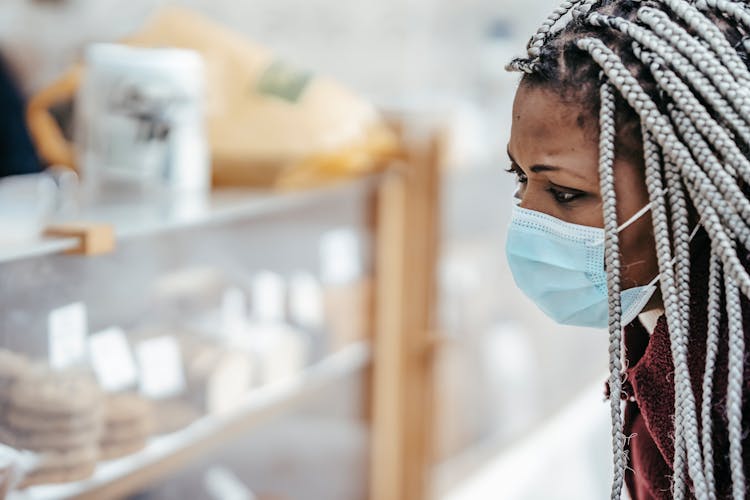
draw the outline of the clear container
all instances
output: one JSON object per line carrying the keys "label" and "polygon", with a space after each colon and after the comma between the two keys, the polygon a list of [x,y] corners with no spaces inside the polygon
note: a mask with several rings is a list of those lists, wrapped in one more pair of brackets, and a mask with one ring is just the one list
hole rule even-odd
{"label": "clear container", "polygon": [[38,238],[54,209],[57,199],[57,187],[53,179],[46,174],[34,174],[32,175],[13,176],[0,179],[0,245],[11,245]]}
{"label": "clear container", "polygon": [[87,71],[78,93],[76,113],[76,141],[88,196],[94,199],[158,195],[160,191],[206,191],[210,181],[208,146],[204,121],[205,80],[203,59],[196,51],[173,48],[139,48],[113,44],[92,44],[86,52]]}

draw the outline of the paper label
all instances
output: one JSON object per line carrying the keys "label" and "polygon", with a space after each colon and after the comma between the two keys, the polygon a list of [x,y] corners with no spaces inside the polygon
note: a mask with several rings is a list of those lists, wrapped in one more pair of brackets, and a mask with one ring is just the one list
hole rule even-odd
{"label": "paper label", "polygon": [[321,279],[324,284],[336,285],[350,283],[361,277],[363,270],[361,242],[357,233],[353,228],[344,227],[326,232],[320,239]]}
{"label": "paper label", "polygon": [[223,334],[228,338],[235,338],[242,334],[246,324],[248,315],[247,308],[247,303],[244,292],[240,289],[236,287],[231,287],[225,291],[222,298],[221,311],[221,317]]}
{"label": "paper label", "polygon": [[169,335],[141,341],[136,348],[136,354],[140,371],[140,390],[143,395],[152,399],[160,399],[172,397],[181,394],[185,389],[185,380],[181,355],[177,340]]}
{"label": "paper label", "polygon": [[312,80],[312,74],[308,72],[298,70],[280,61],[276,60],[263,72],[255,88],[258,93],[276,97],[292,103],[297,102],[300,98],[309,84]]}
{"label": "paper label", "polygon": [[252,280],[252,297],[254,318],[259,321],[266,322],[280,322],[284,321],[285,311],[286,289],[286,285],[282,276],[277,273],[270,271],[261,271],[254,276]]}
{"label": "paper label", "polygon": [[51,311],[48,318],[48,338],[49,360],[51,368],[60,370],[86,362],[87,348],[86,340],[87,336],[87,314],[85,304],[78,302]]}
{"label": "paper label", "polygon": [[323,293],[320,284],[312,273],[298,272],[291,277],[289,287],[289,306],[291,319],[297,325],[307,329],[318,329],[322,328],[325,318],[323,299]]}
{"label": "paper label", "polygon": [[114,392],[121,391],[133,387],[137,381],[137,371],[134,359],[125,334],[121,328],[110,328],[89,336],[89,351],[90,361],[99,382],[104,390]]}

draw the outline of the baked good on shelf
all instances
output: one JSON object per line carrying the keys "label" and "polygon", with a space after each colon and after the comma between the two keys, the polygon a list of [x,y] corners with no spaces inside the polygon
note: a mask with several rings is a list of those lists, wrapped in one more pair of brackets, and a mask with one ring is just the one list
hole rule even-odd
{"label": "baked good on shelf", "polygon": [[22,449],[36,451],[46,451],[51,450],[64,452],[65,451],[89,446],[97,442],[100,432],[98,428],[84,428],[65,430],[44,431],[40,430],[23,430],[6,426],[0,429],[0,440],[18,449]]}
{"label": "baked good on shelf", "polygon": [[84,420],[89,418],[101,411],[102,399],[102,392],[92,375],[82,370],[76,370],[54,371],[48,368],[36,367],[18,381],[11,390],[7,408],[31,413],[41,417],[58,418],[66,418],[79,417]]}
{"label": "baked good on shelf", "polygon": [[40,461],[33,468],[21,484],[22,487],[47,483],[75,481],[89,477],[93,472],[99,455],[98,444],[102,427],[102,393],[92,374],[79,370],[54,371],[44,366],[30,366],[6,389],[4,411],[0,424],[0,441],[15,448],[35,451],[40,457]]}
{"label": "baked good on shelf", "polygon": [[145,447],[149,438],[153,433],[155,425],[154,419],[153,404],[145,398],[135,393],[119,393],[106,395],[104,411],[104,428],[99,442],[101,459],[112,459],[128,455],[139,451]]}
{"label": "baked good on shelf", "polygon": [[199,411],[192,405],[180,398],[170,398],[167,399],[153,401],[154,405],[156,429],[156,434],[165,434],[177,431],[189,425],[200,417]]}
{"label": "baked good on shelf", "polygon": [[30,369],[31,365],[27,358],[21,355],[5,349],[0,349],[0,411],[4,410],[12,388]]}
{"label": "baked good on shelf", "polygon": [[68,482],[86,479],[93,474],[99,454],[96,446],[89,446],[65,451],[48,451],[40,454],[40,462],[21,482],[20,487],[25,488],[30,486],[53,483]]}
{"label": "baked good on shelf", "polygon": [[38,431],[42,432],[57,431],[63,432],[74,431],[100,426],[101,417],[100,412],[93,412],[87,415],[83,415],[74,413],[67,415],[60,415],[54,416],[25,409],[14,407],[10,407],[5,413],[4,420],[9,428],[25,431]]}

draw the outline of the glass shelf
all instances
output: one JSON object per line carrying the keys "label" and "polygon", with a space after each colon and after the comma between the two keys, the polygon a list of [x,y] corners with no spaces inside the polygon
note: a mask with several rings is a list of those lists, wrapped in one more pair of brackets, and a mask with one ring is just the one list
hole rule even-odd
{"label": "glass shelf", "polygon": [[183,429],[170,434],[152,438],[145,450],[119,459],[100,463],[92,477],[86,480],[65,484],[37,486],[11,493],[8,500],[47,500],[120,498],[137,492],[149,484],[178,470],[208,452],[244,433],[249,428],[292,408],[326,387],[359,373],[370,364],[372,356],[370,342],[361,341],[350,345],[314,364],[294,377],[252,390],[244,401],[230,414],[205,416]]}
{"label": "glass shelf", "polygon": [[[244,189],[226,189],[214,191],[205,196],[186,195],[151,201],[142,200],[130,203],[113,203],[93,205],[82,209],[73,217],[52,221],[56,224],[73,221],[83,221],[89,223],[104,223],[113,225],[116,239],[120,240],[203,226],[223,224],[245,219],[257,218],[294,209],[327,197],[339,194],[363,191],[374,184],[376,176],[370,176],[355,180],[343,182],[331,186],[302,191],[274,192]],[[28,242],[0,245],[0,263],[16,260],[60,253],[75,248],[79,242],[74,238],[53,238],[41,236]]]}

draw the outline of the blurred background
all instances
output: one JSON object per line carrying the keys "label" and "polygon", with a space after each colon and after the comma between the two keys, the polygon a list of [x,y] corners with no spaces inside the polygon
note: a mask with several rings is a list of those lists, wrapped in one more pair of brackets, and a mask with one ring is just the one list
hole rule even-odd
{"label": "blurred background", "polygon": [[[504,232],[509,219],[514,178],[504,172],[511,103],[518,76],[504,72],[504,63],[524,50],[526,40],[557,2],[553,0],[231,0],[3,0],[0,4],[0,50],[13,90],[4,92],[5,115],[20,98],[22,109],[56,90],[62,75],[85,59],[90,43],[119,41],[137,31],[167,4],[189,8],[300,68],[327,77],[382,113],[405,115],[423,129],[440,130],[439,194],[434,216],[439,226],[434,271],[434,335],[437,339],[430,372],[432,406],[423,418],[431,421],[426,498],[450,500],[602,499],[608,495],[610,472],[608,404],[604,402],[607,338],[604,331],[559,327],[543,316],[515,287],[504,257]],[[372,183],[354,180],[310,194],[303,188],[292,195],[220,193],[210,200],[165,208],[161,202],[87,204],[55,193],[54,210],[44,209],[43,225],[75,218],[115,224],[118,241],[115,253],[95,258],[59,255],[67,241],[28,234],[27,214],[43,210],[24,199],[14,202],[11,195],[30,188],[38,202],[40,185],[29,187],[9,176],[0,186],[0,282],[0,339],[5,350],[67,369],[76,364],[74,347],[54,340],[53,313],[62,309],[68,323],[76,323],[75,303],[85,305],[86,335],[124,331],[140,380],[113,384],[116,392],[135,384],[164,404],[156,413],[174,410],[174,397],[159,377],[169,377],[169,367],[148,374],[148,351],[166,365],[177,343],[185,380],[172,392],[189,391],[191,407],[211,416],[209,385],[229,385],[248,370],[246,360],[214,380],[189,371],[195,352],[184,332],[243,329],[248,316],[271,339],[250,347],[254,376],[263,373],[245,410],[259,418],[241,424],[229,417],[185,417],[144,448],[136,461],[99,465],[92,479],[77,480],[69,474],[42,476],[40,484],[10,494],[23,498],[107,497],[332,500],[357,500],[372,497],[371,450],[368,399],[366,360],[379,355],[356,341],[357,310],[367,298],[368,274],[382,250],[370,235]],[[170,452],[231,428],[233,437],[160,467]],[[208,366],[231,366],[231,355],[246,348],[232,332]],[[79,181],[58,165],[53,171],[54,189],[63,192]],[[51,164],[33,129],[30,138],[40,167]],[[275,377],[263,363],[284,366],[297,378]],[[102,336],[113,354],[123,335]],[[98,364],[91,343],[85,365]],[[23,135],[0,152],[25,144]],[[155,471],[150,477],[131,472],[150,467]],[[128,484],[125,489],[103,489],[109,484]],[[165,347],[153,340],[178,339]],[[234,73],[225,69],[220,78],[231,80]],[[11,448],[31,448],[10,440]],[[80,465],[65,461],[66,471]]]}

